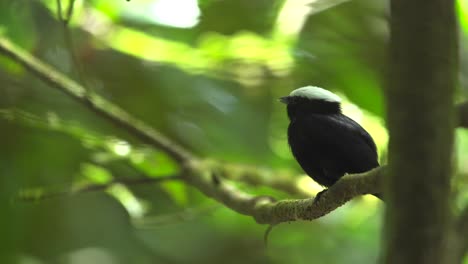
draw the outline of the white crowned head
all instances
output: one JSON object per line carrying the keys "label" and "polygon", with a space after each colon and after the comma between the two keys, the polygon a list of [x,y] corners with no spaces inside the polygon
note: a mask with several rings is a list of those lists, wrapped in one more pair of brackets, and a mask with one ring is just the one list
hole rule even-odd
{"label": "white crowned head", "polygon": [[329,102],[334,102],[339,103],[341,102],[341,98],[335,94],[329,91],[319,87],[313,86],[304,86],[306,87],[302,87],[295,90],[290,93],[289,97],[300,97],[309,99],[314,100],[321,100]]}

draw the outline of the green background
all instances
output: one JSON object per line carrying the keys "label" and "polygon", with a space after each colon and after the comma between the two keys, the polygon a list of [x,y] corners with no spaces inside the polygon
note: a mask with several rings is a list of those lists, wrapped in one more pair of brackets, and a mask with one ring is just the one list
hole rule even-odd
{"label": "green background", "polygon": [[[336,93],[344,99],[344,112],[362,124],[374,138],[378,146],[381,162],[385,164],[388,135],[385,128],[384,85],[389,10],[385,1],[365,0],[343,1],[319,1],[314,5],[306,5],[307,1],[227,0],[182,1],[156,0],[108,1],[104,0],[76,1],[68,32],[58,20],[56,1],[1,0],[0,5],[0,33],[63,73],[125,109],[199,156],[297,174],[303,173],[291,155],[286,142],[287,117],[284,106],[276,100],[296,88],[307,85],[321,86]],[[263,235],[267,227],[256,224],[252,218],[238,214],[205,197],[195,189],[178,182],[129,186],[115,185],[107,190],[39,199],[41,194],[54,193],[93,183],[107,183],[115,177],[160,177],[178,172],[177,165],[164,154],[143,144],[61,93],[49,87],[10,60],[0,57],[0,137],[2,141],[0,155],[0,192],[2,216],[0,222],[2,257],[8,263],[375,263],[380,253],[383,204],[372,197],[360,197],[324,217],[312,222],[295,222],[276,226],[270,234],[268,248],[264,246]],[[457,207],[465,204],[468,197],[464,192],[468,177],[468,132],[457,131],[456,166]],[[461,84],[456,100],[466,98],[466,59],[467,1],[459,0],[459,17],[461,28]],[[238,187],[248,192],[284,199],[296,197],[267,187],[255,187],[236,181]],[[290,178],[311,192],[320,190],[311,180],[303,175]],[[69,1],[62,1],[63,10]]]}

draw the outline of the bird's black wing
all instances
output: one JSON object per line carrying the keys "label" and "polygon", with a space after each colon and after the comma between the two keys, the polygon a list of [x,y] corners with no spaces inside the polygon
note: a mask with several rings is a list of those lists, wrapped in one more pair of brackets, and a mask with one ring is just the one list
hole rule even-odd
{"label": "bird's black wing", "polygon": [[[349,126],[353,127],[358,134],[359,134],[361,139],[365,141],[372,152],[375,156],[376,162],[377,160],[378,155],[377,153],[377,149],[374,141],[367,131],[363,128],[356,122],[352,119],[344,115],[340,115],[337,119],[339,120],[343,120],[345,122],[349,122],[348,125]],[[378,167],[378,163],[377,161],[377,165]]]}
{"label": "bird's black wing", "polygon": [[291,126],[289,130],[289,140],[294,154],[305,171],[318,182],[327,186],[331,185],[345,173],[358,173],[367,171],[378,166],[376,146],[369,134],[358,124],[351,119],[341,114],[329,115],[312,114],[295,121]]}

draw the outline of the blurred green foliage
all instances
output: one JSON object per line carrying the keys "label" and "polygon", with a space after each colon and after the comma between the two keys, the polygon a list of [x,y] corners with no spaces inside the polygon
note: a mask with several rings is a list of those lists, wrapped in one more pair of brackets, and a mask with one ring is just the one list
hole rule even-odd
{"label": "blurred green foliage", "polygon": [[[69,29],[73,44],[72,50],[64,38],[64,26],[58,21],[56,1],[2,0],[0,4],[0,32],[38,57],[132,113],[200,156],[263,167],[301,172],[290,154],[286,141],[287,120],[284,107],[276,99],[302,85],[317,85],[332,90],[344,98],[344,111],[368,129],[377,142],[381,159],[385,164],[388,136],[385,128],[382,86],[384,81],[388,10],[385,2],[370,0],[348,1],[324,10],[300,0],[269,1],[159,0],[108,1],[102,0],[76,0]],[[208,199],[192,188],[178,182],[127,186],[114,185],[105,191],[66,195],[35,201],[18,201],[19,194],[39,197],[44,194],[70,190],[80,186],[107,183],[116,178],[161,177],[178,173],[177,165],[164,154],[141,143],[59,92],[50,88],[9,60],[0,57],[0,136],[3,140],[0,162],[0,201],[3,215],[0,219],[2,263],[374,263],[379,255],[382,204],[369,197],[359,198],[315,222],[296,222],[275,227],[270,235],[268,248],[264,249],[263,238],[265,227]],[[467,183],[468,167],[468,134],[459,132],[457,153],[460,194]],[[466,67],[466,1],[459,0],[459,16],[463,27],[462,46],[462,73]],[[238,183],[239,187],[254,193],[286,198],[291,196],[268,188],[254,188]],[[460,89],[460,98],[466,98],[466,89]],[[73,63],[71,51],[76,55],[79,65]],[[460,206],[468,199],[460,195]],[[62,0],[65,11],[69,1]],[[462,88],[466,78],[462,75]]]}

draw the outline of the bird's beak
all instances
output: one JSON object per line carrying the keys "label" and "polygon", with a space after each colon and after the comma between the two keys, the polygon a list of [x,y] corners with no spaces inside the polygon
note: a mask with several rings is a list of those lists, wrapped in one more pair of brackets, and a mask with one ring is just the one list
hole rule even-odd
{"label": "bird's beak", "polygon": [[283,96],[285,97],[280,97],[278,100],[281,102],[285,104],[288,104],[289,102],[289,96]]}

